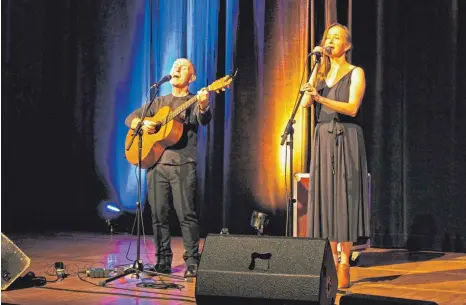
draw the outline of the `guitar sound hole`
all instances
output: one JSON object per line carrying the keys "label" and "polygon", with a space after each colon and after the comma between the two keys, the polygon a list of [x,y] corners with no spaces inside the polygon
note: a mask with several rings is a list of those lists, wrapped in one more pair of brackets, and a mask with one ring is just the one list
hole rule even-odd
{"label": "guitar sound hole", "polygon": [[155,133],[159,132],[160,128],[161,130],[162,124],[161,122],[156,122],[154,127],[155,131]]}

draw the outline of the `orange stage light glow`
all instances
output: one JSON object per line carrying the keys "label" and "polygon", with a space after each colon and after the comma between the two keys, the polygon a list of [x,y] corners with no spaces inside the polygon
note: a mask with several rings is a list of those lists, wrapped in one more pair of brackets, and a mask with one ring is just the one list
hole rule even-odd
{"label": "orange stage light glow", "polygon": [[[263,102],[260,106],[257,133],[258,137],[257,141],[260,145],[257,156],[259,166],[254,184],[254,190],[255,199],[264,210],[286,209],[289,187],[289,146],[280,144],[282,135],[297,99],[302,77],[304,72],[303,83],[308,79],[306,63],[308,44],[308,1],[295,1],[284,7],[275,10],[275,20],[281,22],[275,22],[267,41],[264,59],[264,77],[262,85]],[[293,168],[294,174],[305,170],[307,156],[306,147],[306,140],[308,135],[307,110],[300,107],[296,114],[294,127]]]}

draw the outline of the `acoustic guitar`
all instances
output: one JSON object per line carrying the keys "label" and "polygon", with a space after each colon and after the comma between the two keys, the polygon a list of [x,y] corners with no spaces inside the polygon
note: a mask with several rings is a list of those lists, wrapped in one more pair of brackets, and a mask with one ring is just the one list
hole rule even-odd
{"label": "acoustic guitar", "polygon": [[[153,117],[146,117],[145,120],[150,120],[156,124],[155,128],[156,132],[151,134],[141,129],[142,137],[141,162],[141,168],[146,169],[151,167],[157,163],[162,155],[166,148],[175,145],[180,139],[183,133],[183,123],[174,119],[181,113],[187,109],[197,101],[197,94],[173,110],[168,106],[161,107]],[[125,155],[129,163],[138,166],[139,164],[138,152],[139,142],[139,136],[133,138],[134,130],[130,129],[127,134],[125,144]],[[229,75],[217,80],[204,89],[209,92],[215,91],[218,93],[225,90],[232,82],[236,76],[236,71],[234,75]],[[130,149],[126,149],[131,144]]]}

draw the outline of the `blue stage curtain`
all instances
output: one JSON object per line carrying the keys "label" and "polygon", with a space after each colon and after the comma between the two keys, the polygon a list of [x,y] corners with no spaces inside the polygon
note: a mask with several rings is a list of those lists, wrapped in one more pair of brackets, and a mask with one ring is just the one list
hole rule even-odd
{"label": "blue stage curtain", "polygon": [[[222,227],[229,227],[230,211],[230,206],[234,204],[234,197],[230,186],[233,182],[231,171],[232,162],[231,164],[232,141],[234,130],[234,113],[235,109],[234,100],[234,86],[232,86],[231,90],[225,92],[224,130],[224,148],[223,161],[223,185],[222,194]],[[236,68],[235,64],[236,46],[239,11],[239,0],[226,0],[226,29],[225,52],[225,71],[231,71]]]}
{"label": "blue stage curtain", "polygon": [[[147,92],[151,84],[150,71],[150,42],[151,38],[150,23],[150,0],[140,0],[136,1],[127,1],[122,4],[114,2],[102,9],[102,18],[105,22],[102,36],[106,40],[103,44],[103,52],[102,57],[107,60],[103,77],[99,82],[96,107],[95,132],[96,143],[95,156],[97,168],[106,186],[107,192],[106,200],[117,204],[125,210],[131,211],[135,210],[137,199],[137,168],[126,161],[124,152],[126,135],[129,129],[124,125],[124,120],[129,113],[146,102]],[[145,193],[145,172],[142,170],[142,203],[144,203]]]}

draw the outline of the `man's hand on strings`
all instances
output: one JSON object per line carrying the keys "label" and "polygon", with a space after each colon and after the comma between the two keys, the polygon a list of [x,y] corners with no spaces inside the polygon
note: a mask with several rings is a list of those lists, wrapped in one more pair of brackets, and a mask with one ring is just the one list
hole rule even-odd
{"label": "man's hand on strings", "polygon": [[201,112],[206,111],[208,106],[209,106],[209,93],[207,90],[203,89],[202,89],[197,93],[197,97],[200,109]]}
{"label": "man's hand on strings", "polygon": [[157,132],[157,129],[158,127],[156,123],[148,120],[144,120],[141,126],[141,129],[149,133],[149,134],[153,134]]}

